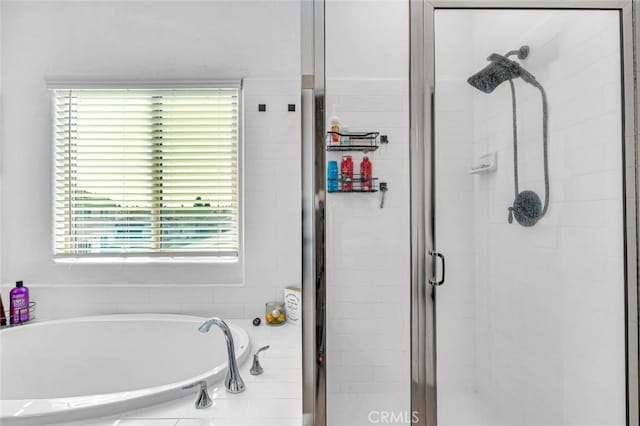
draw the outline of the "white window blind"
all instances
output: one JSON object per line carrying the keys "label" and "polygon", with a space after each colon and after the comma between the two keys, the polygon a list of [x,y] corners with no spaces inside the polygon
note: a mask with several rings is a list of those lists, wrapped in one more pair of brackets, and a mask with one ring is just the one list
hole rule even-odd
{"label": "white window blind", "polygon": [[239,183],[238,88],[212,89],[136,90],[109,89],[103,90],[55,90],[55,254],[60,255],[79,255],[200,253],[219,256],[237,256],[239,249]]}

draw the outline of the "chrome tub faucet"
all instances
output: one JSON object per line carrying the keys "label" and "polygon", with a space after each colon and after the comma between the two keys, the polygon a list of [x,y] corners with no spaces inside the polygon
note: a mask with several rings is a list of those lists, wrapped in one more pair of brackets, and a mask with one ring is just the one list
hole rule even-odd
{"label": "chrome tub faucet", "polygon": [[230,328],[221,318],[213,317],[203,323],[198,329],[200,332],[205,333],[209,331],[212,325],[217,325],[222,331],[225,337],[227,347],[228,359],[228,371],[225,380],[225,387],[228,392],[236,394],[245,391],[245,385],[243,380],[240,375],[235,355],[234,340]]}

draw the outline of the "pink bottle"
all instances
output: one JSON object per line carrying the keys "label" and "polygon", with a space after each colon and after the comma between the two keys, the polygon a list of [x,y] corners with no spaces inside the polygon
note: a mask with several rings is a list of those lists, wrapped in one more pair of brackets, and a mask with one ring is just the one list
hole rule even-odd
{"label": "pink bottle", "polygon": [[16,287],[10,291],[10,323],[13,324],[29,321],[29,289],[23,285],[23,281],[16,281]]}

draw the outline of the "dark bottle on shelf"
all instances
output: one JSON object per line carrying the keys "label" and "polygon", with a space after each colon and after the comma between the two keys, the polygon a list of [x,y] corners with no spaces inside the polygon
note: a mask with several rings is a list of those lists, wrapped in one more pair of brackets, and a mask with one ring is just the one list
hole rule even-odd
{"label": "dark bottle on shelf", "polygon": [[6,316],[3,304],[1,294],[0,296],[0,326],[6,326]]}

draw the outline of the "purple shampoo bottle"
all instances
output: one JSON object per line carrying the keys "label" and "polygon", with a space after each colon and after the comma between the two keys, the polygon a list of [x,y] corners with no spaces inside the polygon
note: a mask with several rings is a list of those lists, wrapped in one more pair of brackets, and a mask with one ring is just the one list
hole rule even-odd
{"label": "purple shampoo bottle", "polygon": [[29,321],[29,289],[23,285],[23,281],[16,281],[16,287],[10,291],[10,323],[13,324]]}

